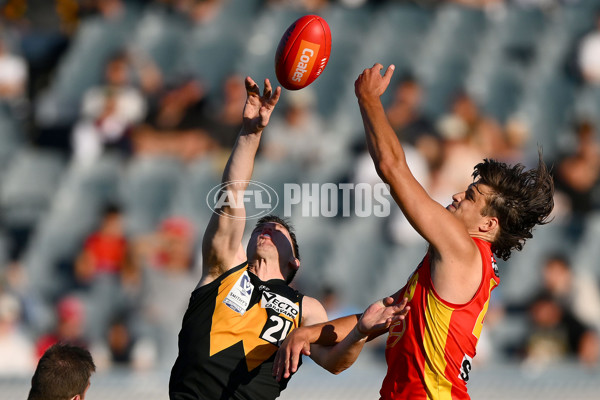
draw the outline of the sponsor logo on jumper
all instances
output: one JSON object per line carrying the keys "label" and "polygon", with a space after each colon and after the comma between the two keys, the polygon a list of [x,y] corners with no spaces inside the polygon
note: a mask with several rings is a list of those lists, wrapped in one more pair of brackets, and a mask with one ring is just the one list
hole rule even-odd
{"label": "sponsor logo on jumper", "polygon": [[271,309],[277,313],[282,314],[292,319],[293,319],[298,315],[299,311],[298,306],[286,298],[271,292],[263,292],[261,303],[261,308]]}

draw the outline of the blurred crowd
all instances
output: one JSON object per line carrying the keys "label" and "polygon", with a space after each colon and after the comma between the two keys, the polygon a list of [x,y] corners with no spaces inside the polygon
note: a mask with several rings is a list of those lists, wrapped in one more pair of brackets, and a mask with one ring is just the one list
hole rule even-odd
{"label": "blurred crowd", "polygon": [[[103,60],[101,78],[86,89],[74,109],[60,110],[73,118],[53,119],[45,108],[44,94],[84,22],[91,19],[114,20],[125,17],[129,9],[160,8],[194,25],[207,24],[228,0],[9,0],[0,4],[0,107],[15,123],[25,146],[61,151],[72,165],[91,166],[105,154],[117,154],[127,160],[166,155],[188,166],[207,157],[225,159],[239,132],[245,90],[242,76],[233,73],[213,88],[193,70],[171,75],[139,49],[124,46]],[[167,217],[147,233],[131,235],[125,225],[127,210],[122,203],[104,202],[95,229],[87,233],[74,257],[56,268],[68,283],[50,302],[54,314],[42,332],[35,321],[39,312],[23,259],[35,228],[15,229],[0,224],[7,256],[0,266],[0,375],[31,373],[39,358],[50,345],[62,340],[90,348],[99,368],[122,366],[139,369],[171,366],[177,352],[176,339],[188,299],[199,278],[198,243],[204,228],[181,216]],[[528,121],[515,115],[502,122],[485,113],[475,97],[465,89],[453,94],[449,108],[440,116],[429,116],[423,109],[425,90],[416,75],[407,73],[394,77],[386,104],[387,115],[405,149],[410,168],[429,193],[443,204],[470,184],[473,166],[487,156],[509,163],[535,164],[525,147],[532,146]],[[517,315],[527,326],[508,347],[495,350],[496,354],[540,364],[575,357],[586,365],[596,366],[600,356],[600,301],[598,273],[577,267],[569,254],[558,253],[545,257],[537,267],[539,287],[531,291],[531,297],[516,304],[499,297],[490,308],[488,331],[492,331],[510,315]],[[555,219],[573,245],[581,238],[591,215],[600,209],[600,140],[594,119],[574,118],[556,157],[547,161],[554,165],[556,192]],[[329,127],[326,116],[319,113],[319,98],[311,88],[285,94],[261,146],[259,158],[276,162],[292,162],[304,169],[319,169],[328,156],[318,140]],[[572,79],[581,87],[600,88],[600,16],[595,30],[584,33],[574,46]],[[394,209],[381,236],[396,246],[412,246],[422,241],[400,212]],[[347,156],[355,160],[346,175],[351,181],[374,183],[379,181],[363,141],[357,141]],[[510,4],[552,9],[578,0],[453,0],[461,6],[483,8],[494,13]],[[264,0],[263,7],[294,7],[307,12],[318,12],[335,2],[326,0]],[[340,0],[334,3],[347,7],[374,7],[394,1]],[[323,287],[321,292],[334,316],[341,310],[333,288]],[[395,1],[435,8],[443,1]]]}

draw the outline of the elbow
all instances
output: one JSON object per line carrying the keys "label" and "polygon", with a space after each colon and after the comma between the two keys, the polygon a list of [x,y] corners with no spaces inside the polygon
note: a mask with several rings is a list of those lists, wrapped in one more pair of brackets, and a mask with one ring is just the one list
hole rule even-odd
{"label": "elbow", "polygon": [[394,172],[397,167],[393,160],[386,158],[375,162],[375,168],[378,175],[385,183],[389,182]]}
{"label": "elbow", "polygon": [[337,366],[339,367],[331,368],[327,368],[327,371],[334,375],[339,375],[340,373],[344,371],[348,368],[347,366],[341,367]]}
{"label": "elbow", "polygon": [[329,372],[334,375],[338,375],[342,372],[349,368],[352,364],[354,362],[343,362],[337,361],[337,362],[326,364],[321,366]]}

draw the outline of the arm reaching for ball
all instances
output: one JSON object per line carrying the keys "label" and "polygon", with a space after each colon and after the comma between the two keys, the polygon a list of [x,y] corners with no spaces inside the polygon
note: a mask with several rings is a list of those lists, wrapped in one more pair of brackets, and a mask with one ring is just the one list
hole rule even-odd
{"label": "arm reaching for ball", "polygon": [[332,373],[338,374],[352,365],[360,354],[365,342],[381,335],[395,322],[404,319],[410,308],[407,304],[408,299],[404,298],[400,303],[396,303],[393,297],[388,297],[370,305],[362,315],[351,315],[324,323],[298,328],[291,332],[281,346],[276,356],[273,369],[273,375],[279,380],[287,378],[297,370],[301,354],[309,356],[320,365]]}

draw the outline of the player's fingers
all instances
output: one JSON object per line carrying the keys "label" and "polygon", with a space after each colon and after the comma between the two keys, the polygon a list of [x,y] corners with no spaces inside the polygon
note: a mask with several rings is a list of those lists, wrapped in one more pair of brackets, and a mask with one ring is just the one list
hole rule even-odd
{"label": "player's fingers", "polygon": [[383,77],[384,80],[388,83],[389,83],[394,72],[395,68],[395,67],[392,63],[387,69]]}
{"label": "player's fingers", "polygon": [[260,95],[260,90],[258,86],[252,78],[248,76],[245,80],[245,84],[246,90],[248,94],[253,94]]}
{"label": "player's fingers", "polygon": [[300,357],[300,354],[298,353],[294,353],[292,356],[289,371],[289,376],[297,371]]}
{"label": "player's fingers", "polygon": [[270,104],[273,106],[275,106],[279,100],[281,93],[282,89],[278,86],[270,99]]}
{"label": "player's fingers", "polygon": [[272,94],[272,87],[270,82],[268,78],[266,80],[265,78],[264,84],[263,97],[266,99],[270,99]]}
{"label": "player's fingers", "polygon": [[383,303],[385,306],[389,306],[393,304],[394,303],[394,299],[391,297],[387,297],[383,299]]}
{"label": "player's fingers", "polygon": [[380,63],[375,63],[372,68],[373,70],[380,71],[383,69],[383,65]]}
{"label": "player's fingers", "polygon": [[280,353],[282,352],[277,351],[275,357],[272,370],[272,375],[275,377],[279,376],[278,375],[280,359]]}

